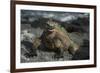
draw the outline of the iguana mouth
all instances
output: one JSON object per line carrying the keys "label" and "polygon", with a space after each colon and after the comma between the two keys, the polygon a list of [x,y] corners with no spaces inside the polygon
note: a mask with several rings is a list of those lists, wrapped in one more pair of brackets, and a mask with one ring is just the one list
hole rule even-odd
{"label": "iguana mouth", "polygon": [[54,28],[55,27],[50,26],[46,28],[48,30],[46,31],[52,32]]}
{"label": "iguana mouth", "polygon": [[51,29],[47,31],[52,32],[55,30]]}
{"label": "iguana mouth", "polygon": [[53,29],[48,29],[47,31],[50,35],[53,31]]}

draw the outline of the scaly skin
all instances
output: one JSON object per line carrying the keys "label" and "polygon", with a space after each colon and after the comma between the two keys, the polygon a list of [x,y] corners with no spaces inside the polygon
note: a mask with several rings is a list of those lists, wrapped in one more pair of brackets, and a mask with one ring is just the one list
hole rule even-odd
{"label": "scaly skin", "polygon": [[[73,41],[71,40],[69,36],[67,31],[57,23],[56,23],[52,21],[49,21],[47,22],[50,27],[52,24],[53,29],[47,30],[49,29],[45,29],[42,35],[41,36],[40,41],[41,39],[41,43],[43,43],[45,47],[49,49],[55,50],[59,49],[57,50],[63,51],[61,50],[66,51],[67,50],[68,51],[72,54],[74,54],[77,50],[78,48],[79,50],[79,45],[78,45]],[[38,47],[40,45],[39,43]]]}

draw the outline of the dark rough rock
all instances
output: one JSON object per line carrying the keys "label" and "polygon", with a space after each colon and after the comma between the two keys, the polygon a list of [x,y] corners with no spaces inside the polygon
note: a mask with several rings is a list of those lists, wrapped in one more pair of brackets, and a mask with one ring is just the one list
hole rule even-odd
{"label": "dark rough rock", "polygon": [[84,46],[83,44],[80,48],[75,54],[72,59],[73,60],[82,60],[89,59],[89,41],[88,40],[84,40]]}

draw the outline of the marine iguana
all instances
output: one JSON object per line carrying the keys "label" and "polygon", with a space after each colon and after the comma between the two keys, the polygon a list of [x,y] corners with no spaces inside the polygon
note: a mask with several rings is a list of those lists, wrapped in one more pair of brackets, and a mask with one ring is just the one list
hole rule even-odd
{"label": "marine iguana", "polygon": [[68,33],[65,29],[65,28],[60,25],[58,25],[60,24],[56,22],[50,19],[50,20],[47,21],[46,24],[44,31],[40,37],[34,41],[33,42],[33,47],[34,45],[37,49],[38,46],[40,46],[41,42],[45,48],[50,49],[54,51],[56,51],[57,55],[56,56],[60,57],[64,57],[62,56],[64,51],[69,51],[69,53],[73,54],[79,49],[79,45],[76,43],[71,39],[70,38]]}

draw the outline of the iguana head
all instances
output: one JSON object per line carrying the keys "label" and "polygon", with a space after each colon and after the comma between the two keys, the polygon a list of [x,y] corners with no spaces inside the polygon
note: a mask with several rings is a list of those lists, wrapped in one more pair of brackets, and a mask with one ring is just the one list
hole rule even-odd
{"label": "iguana head", "polygon": [[55,22],[51,19],[46,22],[47,24],[46,25],[46,29],[49,31],[51,31],[57,27],[58,23]]}

